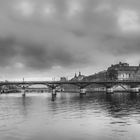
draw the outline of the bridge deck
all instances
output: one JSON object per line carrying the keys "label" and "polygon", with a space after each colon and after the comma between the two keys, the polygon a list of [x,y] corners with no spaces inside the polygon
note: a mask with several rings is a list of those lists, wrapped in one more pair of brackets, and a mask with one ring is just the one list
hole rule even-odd
{"label": "bridge deck", "polygon": [[126,80],[125,81],[123,80],[119,81],[88,81],[90,82],[86,81],[67,81],[63,82],[59,81],[8,81],[4,82],[2,81],[1,80],[0,85],[24,85],[29,84],[34,85],[41,84],[45,85],[52,84],[56,84],[60,85],[65,84],[76,84],[74,85],[79,84],[102,84],[100,85],[105,84],[140,84],[140,79],[139,81],[137,80],[130,81]]}

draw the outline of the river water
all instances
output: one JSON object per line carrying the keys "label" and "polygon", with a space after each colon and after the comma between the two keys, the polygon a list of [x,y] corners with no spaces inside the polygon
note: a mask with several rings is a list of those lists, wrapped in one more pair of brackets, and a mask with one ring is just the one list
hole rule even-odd
{"label": "river water", "polygon": [[116,93],[112,95],[107,95],[104,93],[89,93],[85,96],[81,97],[76,93],[58,93],[56,99],[52,101],[51,94],[47,93],[35,94],[27,94],[25,98],[18,94],[0,95],[0,140],[140,140],[140,95],[134,95],[127,93]]}

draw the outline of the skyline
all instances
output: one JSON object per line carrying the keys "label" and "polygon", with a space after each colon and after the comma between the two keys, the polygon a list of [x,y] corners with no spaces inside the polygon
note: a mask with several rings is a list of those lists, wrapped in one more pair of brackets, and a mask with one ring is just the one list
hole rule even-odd
{"label": "skyline", "polygon": [[[55,77],[45,77],[41,78],[39,77],[35,77],[29,78],[31,77],[26,77],[26,80],[25,77],[18,77],[16,80],[15,78],[10,81],[40,81],[40,80],[43,81],[60,81],[62,77],[63,80],[63,78],[67,80],[71,80],[76,77],[78,78],[80,76],[84,77],[88,77],[93,76],[97,74],[97,75],[101,73],[102,73],[102,74],[107,72],[110,68],[114,67],[115,69],[116,67],[120,68],[120,66],[124,68],[124,71],[126,71],[126,75],[128,76],[128,72],[130,69],[130,72],[132,67],[134,72],[135,71],[134,68],[137,70],[140,68],[140,64],[136,65],[131,65],[127,63],[121,62],[122,61],[118,62],[120,63],[110,64],[106,69],[100,70],[97,72],[90,74],[84,75],[81,71],[77,71],[72,75],[67,75],[69,74]],[[124,72],[121,76],[121,78],[124,78]],[[3,81],[9,81],[8,79],[3,79]],[[127,66],[127,70],[125,69]],[[138,70],[137,72],[139,73]],[[121,70],[122,72],[122,69]]]}
{"label": "skyline", "polygon": [[33,79],[34,77],[41,78],[68,76],[73,76],[75,72],[81,71],[85,75],[92,74],[106,68],[111,64],[117,63],[120,61],[130,63],[130,65],[138,65],[140,62],[139,52],[140,54],[140,43],[139,39],[140,31],[140,3],[136,0],[84,0],[12,0],[0,0],[0,22],[1,20],[0,29],[0,79],[16,79],[24,77]]}

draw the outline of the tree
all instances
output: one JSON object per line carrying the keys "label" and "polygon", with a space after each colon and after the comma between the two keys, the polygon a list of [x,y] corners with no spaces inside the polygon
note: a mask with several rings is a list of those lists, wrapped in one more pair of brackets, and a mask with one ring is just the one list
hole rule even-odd
{"label": "tree", "polygon": [[113,69],[112,69],[108,71],[108,76],[109,80],[117,80],[118,78],[118,74],[117,70]]}

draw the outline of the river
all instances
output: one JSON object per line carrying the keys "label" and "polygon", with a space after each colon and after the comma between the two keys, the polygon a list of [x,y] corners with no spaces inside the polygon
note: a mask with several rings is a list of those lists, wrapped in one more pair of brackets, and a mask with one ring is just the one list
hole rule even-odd
{"label": "river", "polygon": [[136,95],[127,93],[116,93],[112,95],[107,95],[104,93],[97,93],[89,93],[85,96],[81,97],[76,93],[58,93],[56,99],[52,101],[51,94],[49,93],[41,93],[27,94],[26,97],[23,97],[19,94],[0,95],[0,140],[140,140],[140,95]]}

